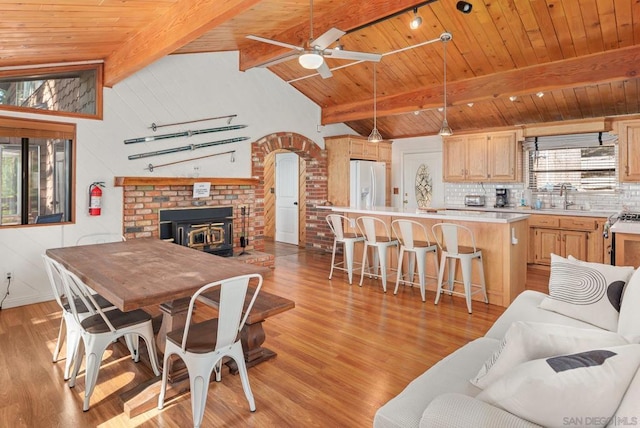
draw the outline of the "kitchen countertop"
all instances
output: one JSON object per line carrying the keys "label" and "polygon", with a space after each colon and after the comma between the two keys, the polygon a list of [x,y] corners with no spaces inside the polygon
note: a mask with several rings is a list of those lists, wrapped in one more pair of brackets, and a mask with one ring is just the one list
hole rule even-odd
{"label": "kitchen countertop", "polygon": [[451,220],[490,223],[510,223],[525,220],[529,217],[529,213],[515,212],[493,212],[486,210],[453,209],[449,208],[432,211],[405,211],[401,209],[393,207],[381,207],[377,206],[370,208],[362,208],[331,206],[323,206],[317,208],[327,209],[336,212],[377,215],[391,215],[397,217],[420,218],[426,218],[442,220]]}
{"label": "kitchen countertop", "polygon": [[561,210],[563,209],[543,209],[537,210],[530,207],[521,208],[511,207],[504,208],[484,207],[469,207],[461,205],[450,205],[445,207],[445,209],[452,210],[465,210],[489,212],[514,213],[544,215],[562,215],[582,217],[598,217],[607,218],[611,216],[616,215],[619,211],[580,210],[576,209]]}

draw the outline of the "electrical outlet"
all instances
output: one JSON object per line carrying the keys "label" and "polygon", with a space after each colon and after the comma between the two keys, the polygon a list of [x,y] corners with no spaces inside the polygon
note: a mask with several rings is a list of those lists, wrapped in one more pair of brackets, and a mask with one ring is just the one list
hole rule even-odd
{"label": "electrical outlet", "polygon": [[9,271],[9,272],[6,273],[6,279],[11,279],[13,277],[13,273]]}

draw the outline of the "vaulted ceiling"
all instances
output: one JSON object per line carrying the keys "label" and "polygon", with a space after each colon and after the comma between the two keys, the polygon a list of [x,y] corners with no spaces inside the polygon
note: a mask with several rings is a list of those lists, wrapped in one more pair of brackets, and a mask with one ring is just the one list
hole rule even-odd
{"label": "vaulted ceiling", "polygon": [[[346,50],[384,54],[375,68],[377,87],[377,128],[386,139],[438,133],[443,117],[444,44],[439,38],[444,31],[452,34],[452,40],[446,43],[447,117],[454,132],[536,123],[640,113],[638,74],[640,67],[640,1],[632,0],[470,0],[472,12],[465,14],[456,9],[457,0],[416,1],[412,0],[314,0],[313,5],[313,32],[316,37],[334,26],[348,33],[339,39]],[[103,60],[105,82],[109,87],[164,56],[171,54],[240,50],[240,70],[263,65],[290,52],[285,48],[245,38],[250,34],[302,47],[310,37],[310,0],[38,0],[11,0],[0,2],[0,67]],[[344,122],[362,135],[368,135],[373,125],[374,64],[326,58],[329,68],[348,66],[335,70],[328,80],[300,66],[296,59],[271,65],[270,70],[322,107],[322,120],[324,124]],[[419,29],[409,29],[416,5],[423,22]]]}

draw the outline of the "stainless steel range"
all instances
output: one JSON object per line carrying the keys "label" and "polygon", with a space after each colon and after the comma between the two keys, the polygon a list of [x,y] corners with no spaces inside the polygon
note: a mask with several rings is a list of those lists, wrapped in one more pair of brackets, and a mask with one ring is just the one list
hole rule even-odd
{"label": "stainless steel range", "polygon": [[612,234],[612,264],[620,266],[632,266],[636,267],[640,266],[640,213],[624,212],[618,215],[618,220],[611,226],[610,230]]}

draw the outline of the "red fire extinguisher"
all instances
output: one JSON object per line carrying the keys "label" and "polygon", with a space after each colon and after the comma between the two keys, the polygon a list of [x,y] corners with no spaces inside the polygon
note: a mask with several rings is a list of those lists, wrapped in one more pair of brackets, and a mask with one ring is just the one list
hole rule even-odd
{"label": "red fire extinguisher", "polygon": [[89,190],[89,216],[97,216],[101,215],[102,195],[102,191],[100,187],[104,187],[104,182],[95,182],[90,185]]}

